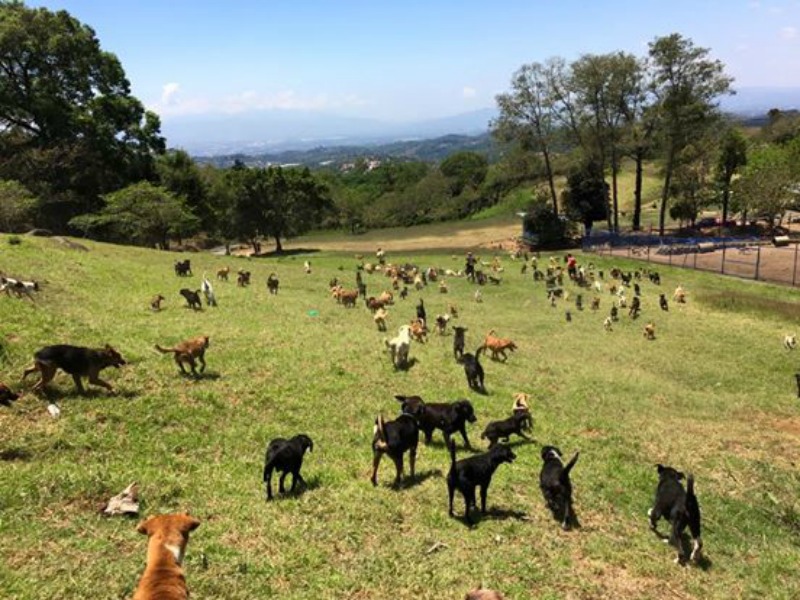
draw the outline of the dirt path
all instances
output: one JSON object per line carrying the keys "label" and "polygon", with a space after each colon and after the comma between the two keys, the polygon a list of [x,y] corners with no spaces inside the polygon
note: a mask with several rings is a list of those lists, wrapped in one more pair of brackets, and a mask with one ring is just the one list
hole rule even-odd
{"label": "dirt path", "polygon": [[360,236],[343,236],[337,239],[321,239],[312,237],[298,238],[284,244],[284,248],[288,250],[301,248],[366,253],[374,253],[379,246],[387,252],[399,251],[479,248],[512,248],[514,238],[519,235],[521,229],[519,223],[491,224],[482,225],[473,223],[451,224],[445,226],[441,224],[402,229],[392,229],[372,231]]}

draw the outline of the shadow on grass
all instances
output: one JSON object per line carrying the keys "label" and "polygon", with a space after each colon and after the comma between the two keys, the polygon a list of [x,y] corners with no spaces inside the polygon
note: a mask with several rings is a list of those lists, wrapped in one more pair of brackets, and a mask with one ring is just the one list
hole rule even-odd
{"label": "shadow on grass", "polygon": [[113,392],[108,391],[103,388],[90,387],[82,394],[75,389],[47,388],[40,392],[33,392],[38,398],[46,401],[52,403],[66,399],[79,399],[83,398],[94,399],[99,398],[136,399],[141,393],[136,390],[115,388]]}
{"label": "shadow on grass", "polygon": [[312,254],[320,252],[320,249],[316,248],[293,248],[291,249],[285,249],[279,252],[274,250],[273,251],[263,252],[259,254],[249,256],[252,258],[278,258],[304,254]]}
{"label": "shadow on grass", "polygon": [[421,472],[417,471],[413,477],[404,477],[399,484],[392,484],[391,488],[398,490],[410,488],[421,484],[432,477],[442,477],[442,472],[438,469],[433,469]]}
{"label": "shadow on grass", "polygon": [[182,377],[185,379],[200,381],[205,380],[216,380],[220,379],[221,375],[217,372],[213,371],[205,371],[205,372],[194,374],[190,373],[181,373]]}
{"label": "shadow on grass", "polygon": [[[274,495],[272,501],[277,501],[288,500],[300,497],[307,492],[312,491],[322,486],[320,476],[316,475],[308,479],[304,479],[304,483],[298,482],[294,491],[291,491],[290,487],[284,492],[277,491]],[[291,475],[287,475],[287,480],[291,479]]]}
{"label": "shadow on grass", "polygon": [[407,372],[416,365],[418,361],[416,358],[412,357],[406,361],[406,363],[402,366],[396,366],[394,370],[399,371]]}
{"label": "shadow on grass", "polygon": [[478,510],[474,508],[470,511],[471,521],[467,520],[463,514],[453,517],[465,526],[469,528],[474,528],[481,522],[488,519],[502,521],[512,519],[519,521],[528,521],[527,513],[515,510],[492,507],[486,513],[482,513]]}

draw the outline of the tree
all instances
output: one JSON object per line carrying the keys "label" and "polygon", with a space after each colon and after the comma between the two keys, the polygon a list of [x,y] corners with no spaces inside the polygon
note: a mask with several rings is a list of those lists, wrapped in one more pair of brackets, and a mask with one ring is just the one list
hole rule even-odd
{"label": "tree", "polygon": [[562,207],[572,219],[582,222],[586,229],[586,236],[590,235],[593,223],[607,218],[609,193],[609,187],[604,178],[599,162],[590,161],[573,170],[568,176],[566,188],[562,194]]}
{"label": "tree", "polygon": [[484,181],[488,171],[488,162],[485,156],[472,151],[461,151],[450,155],[440,164],[440,170],[443,175],[451,180],[451,189],[452,195],[459,195],[466,186],[476,190]]}
{"label": "tree", "polygon": [[200,220],[204,230],[209,231],[214,227],[214,215],[211,207],[207,201],[207,194],[206,183],[200,169],[185,150],[171,150],[156,158],[156,171],[160,185],[177,196],[184,198],[186,204]]}
{"label": "tree", "polygon": [[708,135],[686,146],[681,152],[677,159],[669,196],[678,199],[682,206],[674,213],[680,215],[677,219],[688,221],[693,224],[701,210],[714,202],[716,195],[711,180],[711,173],[715,150],[718,145],[718,138],[713,135]]}
{"label": "tree", "polygon": [[496,100],[500,114],[491,124],[493,135],[504,141],[517,140],[524,149],[537,149],[542,155],[552,206],[553,214],[558,215],[558,200],[555,187],[553,166],[551,160],[551,147],[555,134],[554,111],[555,100],[548,83],[547,68],[540,63],[532,63],[523,66],[513,75],[510,92],[497,95]]}
{"label": "tree", "polygon": [[274,237],[277,253],[283,252],[282,241],[287,238],[302,234],[321,222],[325,213],[334,209],[334,205],[325,186],[319,183],[307,168],[297,169],[284,169],[280,167],[271,167],[264,169],[232,170],[231,181],[235,188],[233,213],[234,219],[234,228],[239,236],[250,241],[258,253],[260,236]]}
{"label": "tree", "polygon": [[140,102],[130,94],[130,86],[117,57],[102,50],[93,30],[64,11],[52,12],[44,8],[28,8],[21,1],[0,1],[0,178],[17,178],[43,200],[39,220],[54,230],[63,230],[70,216],[97,209],[101,194],[153,175],[153,155],[164,150],[164,141],[159,134],[160,124],[157,115],[146,111]]}
{"label": "tree", "polygon": [[715,120],[718,114],[715,99],[729,92],[732,79],[724,74],[724,67],[720,61],[708,59],[709,49],[696,47],[692,41],[676,33],[665,37],[657,38],[649,44],[649,50],[657,108],[661,125],[660,129],[666,153],[658,230],[662,236],[664,231],[667,203],[672,185],[672,178],[680,152],[695,139],[702,136]]}
{"label": "tree", "polygon": [[726,224],[728,220],[728,214],[733,177],[747,162],[747,141],[739,129],[730,126],[724,134],[717,163],[717,180],[722,190],[722,224]]}
{"label": "tree", "polygon": [[69,224],[88,233],[92,233],[111,240],[143,245],[159,245],[165,249],[169,248],[169,237],[182,237],[196,232],[200,221],[186,206],[183,200],[165,189],[146,182],[141,182],[102,197],[106,205],[97,213],[82,215],[72,219]]}
{"label": "tree", "polygon": [[13,233],[22,231],[31,225],[38,201],[25,186],[16,181],[0,181],[0,231]]}
{"label": "tree", "polygon": [[608,164],[611,169],[611,196],[612,210],[608,212],[609,228],[615,230],[619,229],[618,210],[618,179],[623,140],[626,129],[626,120],[639,99],[643,75],[642,64],[634,55],[619,52],[605,55],[585,55],[571,65],[572,75],[572,86],[577,96],[581,126],[590,133],[584,137],[584,151],[600,164],[602,174]]}
{"label": "tree", "polygon": [[527,210],[523,223],[523,228],[526,234],[533,236],[537,241],[537,246],[544,248],[562,245],[569,235],[569,223],[567,219],[556,214],[548,203],[549,191],[537,187],[534,191],[532,203]]}
{"label": "tree", "polygon": [[738,208],[745,213],[754,212],[761,217],[767,219],[771,227],[775,227],[775,220],[781,221],[785,212],[796,201],[792,186],[797,183],[792,174],[792,166],[789,159],[789,153],[783,148],[775,146],[765,146],[753,150],[748,157],[748,163],[741,175],[733,184],[733,197]]}

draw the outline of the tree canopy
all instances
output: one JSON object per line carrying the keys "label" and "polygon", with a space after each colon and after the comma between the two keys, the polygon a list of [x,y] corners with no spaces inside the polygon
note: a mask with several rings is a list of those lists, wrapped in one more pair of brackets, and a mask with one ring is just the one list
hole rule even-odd
{"label": "tree canopy", "polygon": [[63,230],[69,216],[97,208],[101,194],[153,176],[153,155],[164,150],[164,140],[159,136],[160,125],[158,117],[149,111],[130,92],[130,85],[116,56],[102,49],[94,31],[64,11],[53,12],[44,8],[30,8],[15,0],[0,1],[0,178],[16,178],[38,195],[46,197],[39,220],[53,229]]}

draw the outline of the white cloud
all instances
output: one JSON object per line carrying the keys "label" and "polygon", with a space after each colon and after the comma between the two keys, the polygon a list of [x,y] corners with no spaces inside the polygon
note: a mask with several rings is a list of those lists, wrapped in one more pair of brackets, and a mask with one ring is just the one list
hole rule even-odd
{"label": "white cloud", "polygon": [[475,88],[469,86],[465,86],[462,91],[462,93],[463,97],[469,99],[469,98],[473,98],[476,96],[477,92]]}
{"label": "white cloud", "polygon": [[780,29],[780,35],[783,39],[788,40],[792,40],[798,38],[798,31],[796,27],[791,26],[787,26]]}
{"label": "white cloud", "polygon": [[148,108],[163,116],[193,115],[214,113],[235,114],[256,110],[268,110],[272,109],[320,111],[328,109],[337,109],[364,106],[366,102],[354,94],[347,94],[334,96],[324,93],[306,96],[298,94],[292,90],[283,90],[275,92],[264,93],[251,90],[215,97],[177,95],[181,87],[176,83],[168,83],[163,86],[160,99],[149,104]]}
{"label": "white cloud", "polygon": [[174,98],[180,88],[179,84],[175,82],[171,82],[166,84],[162,88],[162,93],[160,103],[164,106],[168,106],[174,102]]}

